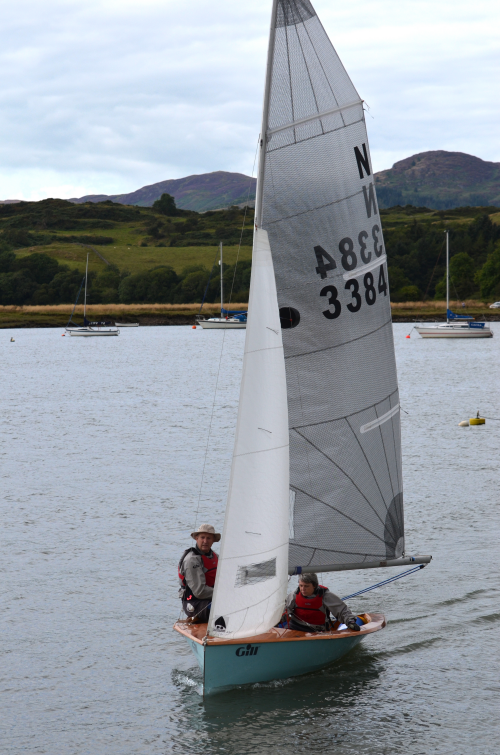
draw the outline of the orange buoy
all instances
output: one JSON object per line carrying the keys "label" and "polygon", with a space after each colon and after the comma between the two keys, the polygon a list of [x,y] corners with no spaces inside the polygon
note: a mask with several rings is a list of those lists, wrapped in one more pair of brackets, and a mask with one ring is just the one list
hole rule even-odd
{"label": "orange buoy", "polygon": [[196,325],[194,325],[193,324],[192,329],[196,329]]}

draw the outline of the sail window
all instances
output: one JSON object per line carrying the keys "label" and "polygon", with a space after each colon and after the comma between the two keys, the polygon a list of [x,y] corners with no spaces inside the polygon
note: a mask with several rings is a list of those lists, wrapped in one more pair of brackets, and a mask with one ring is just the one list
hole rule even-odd
{"label": "sail window", "polygon": [[238,567],[235,585],[235,587],[240,587],[248,585],[256,584],[276,576],[276,557],[267,561],[256,564],[252,564]]}
{"label": "sail window", "polygon": [[291,307],[283,307],[279,309],[280,324],[282,329],[295,328],[300,322],[300,313],[295,309]]}

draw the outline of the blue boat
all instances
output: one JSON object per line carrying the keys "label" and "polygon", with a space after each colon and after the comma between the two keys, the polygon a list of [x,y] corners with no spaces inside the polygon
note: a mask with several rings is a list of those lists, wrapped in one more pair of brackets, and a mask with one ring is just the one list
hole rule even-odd
{"label": "blue boat", "polygon": [[207,624],[192,624],[188,620],[176,622],[174,629],[185,636],[203,673],[203,689],[205,695],[223,691],[234,687],[302,675],[319,670],[339,659],[359,644],[366,635],[379,631],[387,624],[382,614],[365,615],[367,622],[358,633],[347,629],[321,633],[305,633],[282,628],[274,628],[262,635],[251,638],[246,642],[240,639],[227,641],[206,636]]}

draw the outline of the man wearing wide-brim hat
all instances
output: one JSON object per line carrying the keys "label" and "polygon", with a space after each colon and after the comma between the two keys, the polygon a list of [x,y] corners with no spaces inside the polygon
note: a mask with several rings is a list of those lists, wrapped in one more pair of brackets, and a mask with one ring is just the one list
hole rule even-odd
{"label": "man wearing wide-brim hat", "polygon": [[196,541],[196,546],[186,549],[179,562],[178,571],[181,586],[179,592],[184,612],[194,623],[203,623],[208,622],[218,560],[218,556],[212,549],[213,542],[220,542],[221,536],[211,524],[201,524],[196,531],[191,533],[191,537]]}

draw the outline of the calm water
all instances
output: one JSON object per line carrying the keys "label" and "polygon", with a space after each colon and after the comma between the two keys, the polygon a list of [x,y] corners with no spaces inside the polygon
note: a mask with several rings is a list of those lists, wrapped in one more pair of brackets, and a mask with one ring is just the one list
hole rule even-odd
{"label": "calm water", "polygon": [[[433,563],[419,573],[351,602],[354,610],[382,610],[390,624],[330,669],[304,677],[232,691],[203,701],[195,659],[171,626],[179,614],[175,565],[196,519],[222,525],[235,422],[244,332],[226,333],[198,516],[197,506],[223,333],[181,327],[125,329],[117,339],[72,339],[55,330],[0,331],[1,386],[0,419],[2,644],[0,714],[1,754],[42,753],[49,755],[109,755],[315,753],[386,755],[442,753],[487,755],[498,751],[499,632],[499,469],[500,421],[476,428],[458,428],[458,422],[480,410],[487,417],[500,417],[500,326],[492,324],[497,336],[489,341],[424,341],[405,324],[394,327],[402,405],[403,452],[408,552],[434,554]],[[390,575],[385,570],[323,576],[334,591],[346,594]]]}

